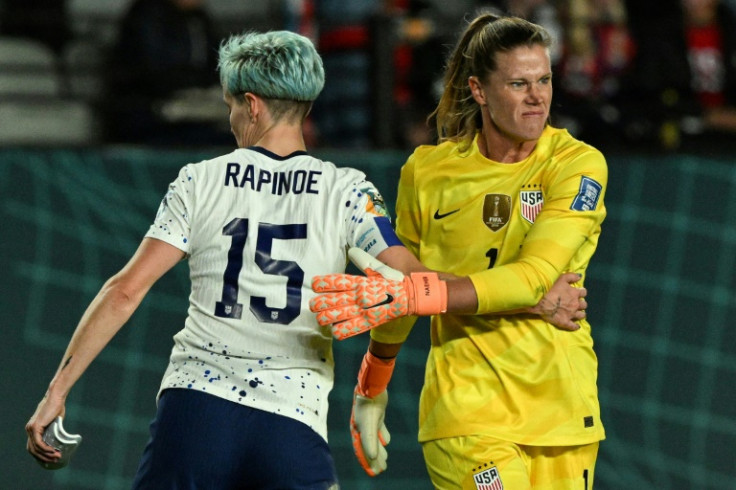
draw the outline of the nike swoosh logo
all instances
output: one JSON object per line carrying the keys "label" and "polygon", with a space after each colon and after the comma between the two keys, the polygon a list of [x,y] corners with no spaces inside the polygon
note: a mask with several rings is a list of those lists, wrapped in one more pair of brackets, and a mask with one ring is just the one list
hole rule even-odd
{"label": "nike swoosh logo", "polygon": [[441,214],[440,213],[439,209],[437,209],[434,214],[434,219],[438,220],[442,219],[459,211],[461,209],[458,209],[451,211],[447,213]]}
{"label": "nike swoosh logo", "polygon": [[386,299],[369,307],[369,308],[373,308],[392,303],[394,299],[393,295],[386,293]]}

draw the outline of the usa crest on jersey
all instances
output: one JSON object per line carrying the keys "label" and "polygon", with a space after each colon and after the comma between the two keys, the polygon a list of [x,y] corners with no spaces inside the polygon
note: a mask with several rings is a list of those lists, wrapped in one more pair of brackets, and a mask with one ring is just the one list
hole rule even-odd
{"label": "usa crest on jersey", "polygon": [[529,222],[533,224],[544,203],[544,198],[541,190],[522,190],[519,195],[520,199],[520,210],[521,216]]}
{"label": "usa crest on jersey", "polygon": [[487,465],[483,465],[481,468],[474,470],[473,478],[474,480],[476,490],[503,490],[504,487],[497,469],[496,466],[487,467]]}

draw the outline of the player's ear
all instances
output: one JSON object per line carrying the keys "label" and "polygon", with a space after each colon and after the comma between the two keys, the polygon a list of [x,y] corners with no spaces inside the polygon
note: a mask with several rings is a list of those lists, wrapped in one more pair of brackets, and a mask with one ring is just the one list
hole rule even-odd
{"label": "player's ear", "polygon": [[256,95],[247,91],[244,95],[244,102],[246,111],[249,117],[253,123],[255,123],[261,110],[260,107],[263,101]]}
{"label": "player's ear", "polygon": [[482,106],[486,105],[486,100],[485,96],[480,79],[476,76],[473,75],[468,78],[468,85],[471,91],[472,96],[477,103]]}

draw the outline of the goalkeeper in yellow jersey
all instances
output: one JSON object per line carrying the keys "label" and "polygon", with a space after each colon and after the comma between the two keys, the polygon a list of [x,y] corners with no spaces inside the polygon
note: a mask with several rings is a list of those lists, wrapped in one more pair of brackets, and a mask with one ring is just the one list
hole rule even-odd
{"label": "goalkeeper in yellow jersey", "polygon": [[[564,271],[580,273],[582,287],[588,264],[596,248],[605,211],[603,200],[607,182],[607,165],[601,152],[549,124],[552,90],[549,35],[542,27],[518,18],[481,14],[468,25],[448,61],[444,92],[435,111],[439,145],[417,147],[402,169],[396,208],[397,235],[425,266],[440,272],[439,279],[460,276],[460,281],[440,281],[438,286],[411,276],[396,280],[367,268],[371,287],[340,291],[352,296],[367,328],[401,315],[448,313],[431,317],[431,344],[420,402],[419,436],[430,478],[437,489],[591,489],[599,442],[604,437],[596,386],[597,366],[590,326],[583,318],[577,331],[557,330],[541,316],[514,313],[537,303]],[[412,327],[414,315],[371,329],[371,342],[361,370],[352,418],[355,452],[370,475],[385,470],[387,433],[383,420],[394,359]],[[451,306],[467,290],[477,303],[473,315]],[[423,296],[443,287],[445,298],[439,308],[422,306]],[[380,281],[397,286],[385,295],[366,300],[367,290],[379,292]],[[385,308],[397,297],[407,301],[372,317],[373,307]],[[339,291],[339,286],[313,285],[319,291]]]}

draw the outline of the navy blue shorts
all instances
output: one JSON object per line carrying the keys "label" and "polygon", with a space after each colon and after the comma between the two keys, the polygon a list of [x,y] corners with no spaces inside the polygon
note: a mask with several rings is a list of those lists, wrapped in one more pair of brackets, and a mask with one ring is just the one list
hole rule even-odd
{"label": "navy blue shorts", "polygon": [[161,394],[156,416],[150,427],[151,437],[143,453],[133,486],[133,490],[200,490],[291,489],[318,490],[337,489],[337,475],[329,447],[322,437],[306,425],[291,418],[262,411],[198,391],[186,389],[168,389]]}

